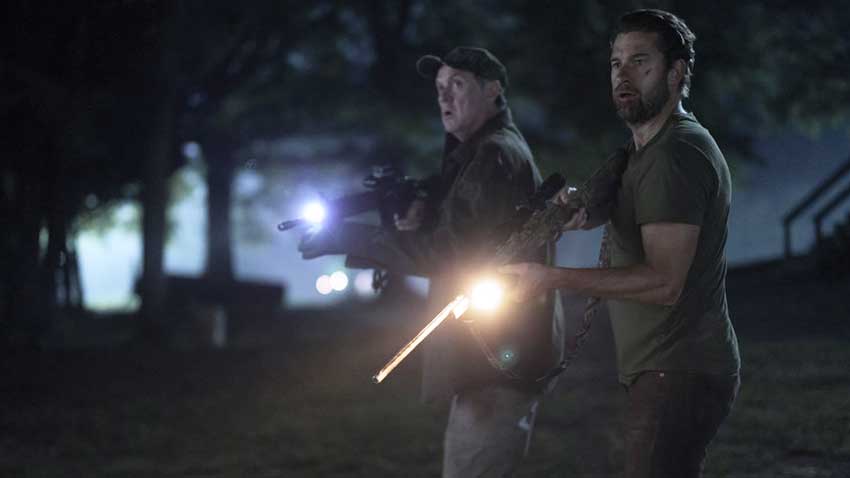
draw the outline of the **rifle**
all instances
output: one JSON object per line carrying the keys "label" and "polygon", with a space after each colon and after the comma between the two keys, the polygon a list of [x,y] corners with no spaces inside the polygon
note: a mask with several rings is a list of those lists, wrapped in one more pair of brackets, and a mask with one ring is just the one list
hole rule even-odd
{"label": "rifle", "polygon": [[[405,215],[413,201],[420,200],[425,202],[425,216],[422,228],[429,227],[429,220],[435,217],[432,208],[434,203],[431,199],[438,194],[438,177],[431,177],[424,180],[415,180],[403,175],[398,169],[390,165],[373,166],[372,173],[364,178],[363,184],[367,191],[345,195],[334,200],[308,204],[303,212],[302,217],[281,222],[276,228],[280,231],[286,231],[304,225],[340,222],[346,218],[370,211],[378,211],[381,226],[394,229],[394,218]],[[386,289],[390,279],[387,270],[373,269],[372,288],[376,293]],[[372,263],[349,255],[346,259],[346,267],[365,269],[373,268]]]}
{"label": "rifle", "polygon": [[[529,235],[520,236],[512,232],[517,229],[523,230],[525,225],[534,219],[541,217],[541,211],[551,210],[550,215],[556,212],[556,206],[550,206],[546,203],[565,186],[566,181],[562,175],[556,173],[549,176],[538,188],[525,205],[518,207],[513,217],[508,222],[497,228],[496,237],[504,237],[507,233],[510,237],[496,253],[496,259],[493,265],[498,265],[501,258],[509,254],[508,260],[518,253],[532,248],[530,239],[536,238]],[[379,372],[371,378],[374,383],[379,383],[449,316],[459,319],[469,307],[471,299],[462,293],[444,307],[417,335],[396,353]],[[494,359],[475,329],[473,329],[473,334],[485,352],[489,361],[499,368],[498,361]],[[562,208],[557,207],[557,214],[563,214]],[[494,286],[489,283],[483,286],[488,289]],[[544,237],[540,245],[548,241]],[[573,213],[579,209],[575,208]]]}
{"label": "rifle", "polygon": [[299,226],[331,221],[337,221],[372,210],[378,210],[382,226],[391,226],[396,215],[403,215],[414,200],[427,198],[433,193],[430,180],[415,180],[403,175],[397,168],[387,165],[383,166],[373,166],[372,173],[364,178],[363,184],[367,191],[349,194],[323,204],[312,204],[307,207],[302,217],[281,222],[277,226],[278,231],[286,231]]}
{"label": "rifle", "polygon": [[[560,236],[562,225],[569,221],[580,208],[588,210],[590,217],[607,217],[620,183],[620,179],[627,164],[628,154],[624,148],[620,148],[578,188],[570,188],[566,204],[562,205],[549,200],[560,190],[564,183],[563,177],[553,174],[541,185],[526,207],[520,209],[504,230],[509,232],[507,239],[497,246],[490,266],[494,268],[508,263],[526,251],[538,248]],[[468,294],[460,294],[448,304],[410,341],[371,378],[374,383],[379,383],[449,316],[459,320],[474,301],[478,291],[474,290]],[[576,347],[565,356],[560,364],[538,380],[548,380],[567,368],[577,355],[579,348],[586,339],[598,299],[592,297],[583,323],[576,335]],[[472,333],[491,365],[512,378],[510,371],[504,368],[478,333],[473,322],[468,324]]]}

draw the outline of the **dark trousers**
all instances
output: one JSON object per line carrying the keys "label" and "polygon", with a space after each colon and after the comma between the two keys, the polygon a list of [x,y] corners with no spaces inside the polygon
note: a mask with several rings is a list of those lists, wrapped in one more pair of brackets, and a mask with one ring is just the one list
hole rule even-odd
{"label": "dark trousers", "polygon": [[625,478],[696,478],[701,476],[708,446],[722,422],[727,416],[737,395],[740,384],[739,376],[719,376],[689,372],[645,372],[627,389],[628,397],[625,426]]}

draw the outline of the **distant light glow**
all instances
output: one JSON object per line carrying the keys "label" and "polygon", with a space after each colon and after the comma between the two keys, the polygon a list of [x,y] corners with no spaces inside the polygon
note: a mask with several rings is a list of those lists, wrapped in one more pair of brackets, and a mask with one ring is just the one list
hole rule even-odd
{"label": "distant light glow", "polygon": [[316,290],[322,295],[328,295],[334,290],[331,281],[331,277],[327,275],[321,275],[316,281]]}
{"label": "distant light glow", "polygon": [[43,260],[46,255],[49,242],[50,235],[47,226],[42,226],[39,232],[38,243],[39,241],[39,260]]}
{"label": "distant light glow", "polygon": [[330,284],[333,290],[341,292],[347,288],[349,283],[349,279],[347,275],[342,271],[337,271],[330,275]]}
{"label": "distant light glow", "polygon": [[372,271],[364,270],[359,272],[355,275],[353,287],[356,293],[362,297],[368,297],[376,295],[372,285]]}
{"label": "distant light glow", "polygon": [[297,51],[292,51],[287,56],[287,63],[295,69],[303,71],[311,68],[312,64],[304,53]]}
{"label": "distant light glow", "polygon": [[96,195],[94,194],[88,194],[85,199],[84,203],[87,208],[89,209],[93,209],[97,207],[99,203],[99,201]]}
{"label": "distant light glow", "polygon": [[472,306],[479,310],[492,311],[499,307],[502,301],[504,293],[503,287],[498,281],[491,279],[486,279],[476,284],[473,289],[470,295]]}
{"label": "distant light glow", "polygon": [[254,196],[261,192],[264,182],[262,176],[255,171],[250,169],[241,171],[235,176],[234,185],[236,194],[240,196]]}
{"label": "distant light glow", "polygon": [[323,204],[319,202],[311,202],[306,205],[302,211],[302,218],[311,223],[316,225],[321,224],[324,220],[326,216],[326,210]]}
{"label": "distant light glow", "polygon": [[183,154],[187,159],[192,160],[196,160],[200,158],[201,153],[201,149],[200,145],[196,142],[187,142],[183,144],[182,150]]}

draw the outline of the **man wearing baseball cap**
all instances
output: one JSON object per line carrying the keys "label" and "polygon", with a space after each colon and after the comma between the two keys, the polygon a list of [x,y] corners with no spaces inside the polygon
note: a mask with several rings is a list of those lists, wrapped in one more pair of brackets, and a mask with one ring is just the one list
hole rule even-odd
{"label": "man wearing baseball cap", "polygon": [[[348,222],[304,239],[298,248],[307,259],[327,254],[347,254],[372,261],[376,266],[398,273],[430,277],[429,312],[431,317],[464,289],[468,275],[493,254],[495,233],[533,193],[542,180],[526,141],[512,121],[505,94],[508,84],[507,69],[490,51],[474,47],[457,47],[443,57],[428,55],[417,60],[417,72],[434,82],[441,119],[446,134],[437,196],[430,209],[437,212],[430,228],[421,227],[421,204],[412,206],[407,217],[399,219],[396,230]],[[427,402],[451,399],[451,408],[444,441],[443,477],[510,477],[527,450],[540,398],[553,384],[553,380],[538,380],[559,363],[563,353],[563,324],[556,292],[547,291],[528,304],[509,306],[476,321],[475,330],[459,320],[447,320],[424,342],[423,399]],[[528,254],[526,260],[550,265],[554,257],[554,243]],[[472,310],[464,318],[476,318]]]}

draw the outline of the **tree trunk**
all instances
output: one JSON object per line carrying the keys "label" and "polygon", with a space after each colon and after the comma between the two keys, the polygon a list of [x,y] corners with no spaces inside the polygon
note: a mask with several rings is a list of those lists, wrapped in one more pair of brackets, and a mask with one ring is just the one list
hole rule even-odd
{"label": "tree trunk", "polygon": [[139,326],[142,340],[156,344],[164,342],[166,283],[163,266],[166,231],[166,216],[168,201],[168,172],[173,159],[177,109],[176,108],[178,67],[176,53],[174,48],[180,25],[179,4],[165,4],[162,16],[158,62],[150,95],[151,100],[157,103],[151,119],[152,123],[148,154],[144,159],[142,200],[143,212],[142,220],[143,232],[143,269],[140,286],[141,305]]}
{"label": "tree trunk", "polygon": [[166,215],[168,200],[167,174],[172,156],[174,125],[173,93],[165,92],[161,98],[154,122],[150,153],[145,159],[142,199],[143,215],[143,270],[140,290],[141,300],[140,323],[142,338],[149,341],[158,342],[162,340],[164,322],[162,317],[166,288],[163,264],[166,230]]}
{"label": "tree trunk", "polygon": [[3,171],[3,207],[2,262],[0,266],[3,276],[2,324],[2,334],[8,345],[39,348],[41,339],[46,309],[41,258],[40,233],[46,217],[48,198],[51,184],[45,181],[53,175],[50,161],[56,150],[53,124],[37,116],[36,108],[29,108],[18,116],[24,147],[7,156],[7,166]]}
{"label": "tree trunk", "polygon": [[68,311],[72,313],[72,317],[77,318],[82,310],[84,301],[83,294],[83,289],[79,269],[79,258],[75,248],[70,248],[66,254],[66,260],[64,270],[64,280],[66,291],[66,306]]}
{"label": "tree trunk", "polygon": [[43,193],[42,203],[48,236],[48,240],[46,252],[40,264],[40,292],[43,308],[43,315],[37,319],[40,331],[47,333],[55,318],[57,307],[57,275],[62,265],[63,256],[66,249],[66,238],[65,215],[63,201],[64,197],[58,165],[62,164],[62,159],[53,156],[51,163],[51,167],[44,169],[42,182],[46,187]]}
{"label": "tree trunk", "polygon": [[15,177],[17,184],[12,199],[9,213],[8,234],[4,239],[9,249],[3,252],[7,257],[8,264],[4,264],[5,277],[3,335],[8,344],[16,346],[38,347],[40,333],[38,325],[41,316],[43,303],[40,299],[39,260],[40,249],[39,238],[42,221],[40,206],[41,189],[35,177],[22,174]]}
{"label": "tree trunk", "polygon": [[208,223],[207,230],[207,252],[205,276],[214,286],[221,287],[231,283],[233,279],[232,256],[231,211],[232,188],[235,171],[235,165],[231,146],[223,141],[211,144],[207,156],[207,183],[208,187],[207,204]]}
{"label": "tree trunk", "polygon": [[0,237],[0,286],[0,347],[4,346],[9,336],[9,330],[12,314],[12,300],[11,289],[15,280],[13,273],[15,236],[18,231],[15,226],[13,212],[15,208],[14,201],[18,184],[18,177],[11,168],[3,164],[0,168],[0,204],[0,221],[4,226],[4,232]]}

